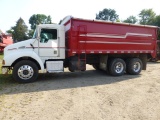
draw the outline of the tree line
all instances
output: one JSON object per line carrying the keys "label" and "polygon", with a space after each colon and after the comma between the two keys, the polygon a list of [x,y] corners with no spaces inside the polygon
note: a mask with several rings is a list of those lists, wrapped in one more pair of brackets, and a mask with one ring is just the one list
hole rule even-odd
{"label": "tree line", "polygon": [[114,9],[103,9],[101,12],[100,10],[98,14],[96,14],[96,19],[100,20],[113,21],[119,22],[130,23],[134,24],[138,23],[136,24],[149,25],[160,26],[160,15],[156,15],[156,13],[152,10],[154,9],[145,9],[141,10],[139,14],[138,15],[139,19],[132,15],[127,18],[127,19],[120,21],[119,16]]}
{"label": "tree line", "polygon": [[[126,20],[121,20],[120,21],[119,16],[114,9],[108,9],[106,8],[101,11],[99,11],[96,15],[95,19],[100,20],[108,21],[121,22],[135,24],[150,25],[159,26],[160,28],[160,15],[156,15],[156,13],[152,10],[154,9],[145,9],[141,10],[139,14],[138,15],[138,19],[137,17],[132,15],[125,19]],[[33,14],[29,19],[30,29],[28,29],[28,26],[27,26],[22,18],[19,18],[15,26],[12,27],[6,32],[12,34],[15,43],[16,42],[17,42],[31,38],[33,34],[36,27],[36,25],[43,24],[50,24],[52,23],[52,19],[50,15],[49,16],[42,14]]]}
{"label": "tree line", "polygon": [[51,15],[47,16],[43,14],[33,14],[29,19],[29,24],[31,25],[30,28],[32,29],[28,29],[28,26],[27,26],[22,18],[19,18],[17,22],[16,21],[16,25],[12,27],[8,30],[5,32],[12,34],[12,35],[14,42],[17,42],[32,38],[34,31],[36,27],[36,25],[43,24],[51,24],[52,22],[51,16],[49,16]]}

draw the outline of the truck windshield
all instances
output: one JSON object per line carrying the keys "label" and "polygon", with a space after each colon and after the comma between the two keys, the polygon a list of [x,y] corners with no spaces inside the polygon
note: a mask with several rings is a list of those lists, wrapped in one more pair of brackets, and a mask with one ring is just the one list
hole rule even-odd
{"label": "truck windshield", "polygon": [[35,39],[37,38],[37,30],[35,30],[32,38]]}

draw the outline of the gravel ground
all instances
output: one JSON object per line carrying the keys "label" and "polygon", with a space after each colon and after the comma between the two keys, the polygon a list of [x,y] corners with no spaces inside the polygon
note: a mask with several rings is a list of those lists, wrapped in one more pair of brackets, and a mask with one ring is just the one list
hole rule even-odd
{"label": "gravel ground", "polygon": [[148,63],[148,67],[146,71],[142,71],[140,75],[125,75],[118,77],[113,77],[108,75],[104,72],[94,70],[91,66],[87,66],[87,72],[79,72],[71,73],[66,70],[65,69],[66,73],[50,74],[40,74],[37,82],[26,84],[17,84],[11,83],[0,91],[0,120],[60,120],[160,120],[160,63]]}

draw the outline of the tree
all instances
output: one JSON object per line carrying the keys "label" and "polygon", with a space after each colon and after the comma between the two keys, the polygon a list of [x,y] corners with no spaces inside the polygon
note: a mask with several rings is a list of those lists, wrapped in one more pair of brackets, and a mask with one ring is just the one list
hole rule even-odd
{"label": "tree", "polygon": [[[154,25],[159,26],[160,27],[160,15],[159,15],[155,17],[155,20],[154,20]],[[160,40],[160,30],[158,30],[158,40]],[[160,45],[160,44],[159,45]],[[159,47],[160,47],[160,46]]]}
{"label": "tree", "polygon": [[156,15],[154,11],[151,9],[143,9],[140,13],[139,15],[140,19],[140,24],[147,25],[153,25],[154,24],[154,20]]}
{"label": "tree", "polygon": [[12,28],[6,32],[11,33],[13,38],[15,42],[24,40],[28,39],[28,35],[27,37],[28,32],[28,28],[25,23],[23,19],[21,18],[19,18],[15,26],[14,27],[10,27]]}
{"label": "tree", "polygon": [[34,32],[35,31],[31,29],[31,30],[28,31],[28,37],[29,39],[33,37]]}
{"label": "tree", "polygon": [[119,19],[119,15],[117,15],[115,10],[113,9],[103,9],[101,12],[100,10],[98,14],[96,14],[96,19],[100,20],[113,21],[117,21]]}
{"label": "tree", "polygon": [[135,24],[137,21],[137,20],[135,16],[130,16],[125,20],[122,22],[129,23]]}
{"label": "tree", "polygon": [[11,29],[6,31],[7,33],[12,34],[14,33],[12,32],[14,32],[12,28]]}
{"label": "tree", "polygon": [[154,25],[159,26],[160,28],[160,15],[159,15],[155,17],[154,21]]}
{"label": "tree", "polygon": [[52,22],[50,14],[49,16],[47,16],[43,14],[34,14],[30,17],[29,22],[31,25],[31,29],[33,29],[33,31],[36,27],[36,25],[43,24],[51,24]]}

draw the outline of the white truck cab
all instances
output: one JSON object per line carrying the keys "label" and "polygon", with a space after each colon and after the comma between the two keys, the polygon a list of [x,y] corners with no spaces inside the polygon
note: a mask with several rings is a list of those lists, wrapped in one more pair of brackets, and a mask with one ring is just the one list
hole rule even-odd
{"label": "white truck cab", "polygon": [[65,58],[65,29],[63,25],[51,24],[41,24],[43,25],[38,25],[36,29],[32,39],[27,40],[20,42],[7,46],[4,50],[4,58],[2,64],[2,70],[3,74],[7,73],[9,69],[13,69],[13,76],[16,81],[25,83],[35,81],[38,75],[38,71],[41,70],[41,72],[63,72],[63,61]]}

